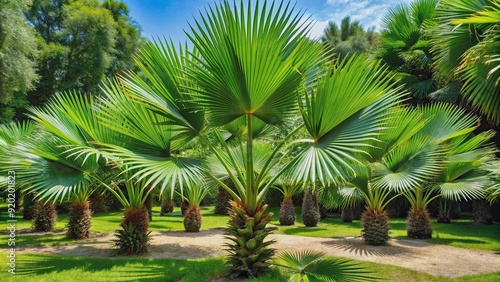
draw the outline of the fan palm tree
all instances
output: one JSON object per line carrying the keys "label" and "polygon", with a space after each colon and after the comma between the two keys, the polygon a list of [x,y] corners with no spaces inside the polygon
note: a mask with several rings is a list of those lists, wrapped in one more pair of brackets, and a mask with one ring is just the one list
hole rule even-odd
{"label": "fan palm tree", "polygon": [[497,123],[500,121],[500,107],[498,82],[500,78],[499,66],[500,60],[497,50],[500,43],[499,37],[500,5],[497,0],[440,0],[436,15],[438,26],[433,30],[432,43],[433,47],[431,51],[435,54],[436,59],[435,66],[442,74],[448,77],[457,77],[463,81],[462,89],[472,105],[488,118]]}
{"label": "fan palm tree", "polygon": [[195,185],[185,189],[182,196],[188,204],[188,208],[185,213],[183,222],[185,231],[190,232],[199,232],[202,222],[202,218],[200,208],[199,208],[201,203],[209,191],[208,186]]}
{"label": "fan palm tree", "polygon": [[[145,47],[138,56],[138,63],[142,74],[129,73],[105,89],[107,95],[99,114],[107,125],[130,138],[139,139],[147,146],[124,146],[102,145],[126,171],[133,171],[132,177],[154,187],[182,187],[203,181],[197,178],[203,171],[229,193],[233,198],[228,234],[230,255],[228,263],[233,276],[256,275],[267,269],[273,250],[268,248],[272,241],[264,241],[271,230],[265,227],[272,217],[263,203],[265,195],[284,171],[291,169],[296,183],[328,183],[342,181],[351,177],[354,171],[345,158],[355,161],[354,153],[362,152],[370,146],[368,141],[375,139],[387,120],[389,109],[398,103],[399,98],[392,86],[392,79],[377,62],[366,62],[366,57],[354,57],[328,68],[323,68],[320,45],[305,39],[310,23],[303,24],[300,13],[295,13],[288,4],[258,4],[245,6],[242,0],[239,5],[226,2],[211,7],[194,22],[188,35],[196,50],[189,52],[184,48],[177,49],[174,44],[153,42]],[[255,140],[259,127],[286,125],[288,118],[300,114],[304,122],[283,139],[274,141],[272,148],[261,169],[257,172]],[[235,188],[235,192],[209,171],[199,158],[182,157],[182,149],[197,140],[216,156]],[[225,126],[236,121],[242,124],[242,137],[235,140],[236,145],[227,142],[222,133]],[[277,172],[272,165],[278,155],[290,153],[290,148],[284,145],[292,143],[301,144],[301,149]],[[124,99],[150,110],[123,117],[127,109],[116,103]],[[303,127],[310,137],[293,142],[291,138]],[[151,144],[166,144],[171,145],[160,150]],[[120,126],[131,117],[135,117],[134,121]],[[114,99],[115,93],[124,98]],[[87,150],[85,154],[95,154]]]}
{"label": "fan palm tree", "polygon": [[[375,171],[375,185],[385,189],[402,193],[409,200],[411,207],[408,216],[408,223],[407,230],[408,236],[415,238],[430,238],[432,234],[432,227],[427,209],[428,204],[437,197],[453,200],[470,199],[484,196],[484,189],[489,186],[489,178],[478,170],[483,161],[491,160],[493,148],[485,143],[491,138],[491,133],[486,133],[475,136],[471,135],[477,124],[477,118],[450,104],[438,103],[437,104],[419,107],[417,111],[421,113],[421,118],[426,121],[413,138],[398,148],[397,152],[378,164]],[[409,166],[402,163],[399,156],[405,156],[410,162]],[[423,162],[429,162],[430,166],[425,166]],[[413,152],[417,148],[417,153]]]}
{"label": "fan palm tree", "polygon": [[333,258],[325,258],[322,253],[307,250],[293,253],[285,251],[281,252],[273,261],[274,265],[281,267],[288,271],[291,275],[288,282],[317,281],[327,282],[342,281],[373,281],[378,280],[377,278],[356,263],[345,259]]}
{"label": "fan palm tree", "polygon": [[293,203],[292,197],[298,193],[301,189],[301,185],[291,183],[285,179],[281,179],[274,188],[278,189],[283,195],[283,200],[280,207],[279,215],[279,219],[280,225],[286,226],[295,224],[295,209]]}
{"label": "fan palm tree", "polygon": [[437,90],[438,84],[432,69],[433,57],[430,51],[431,45],[429,41],[428,28],[434,25],[433,21],[438,0],[415,0],[409,6],[402,4],[390,9],[383,21],[383,28],[380,39],[381,43],[376,56],[381,59],[392,69],[396,71],[398,75],[399,82],[405,85],[405,88],[411,92],[412,97],[418,101],[426,100],[429,94]]}

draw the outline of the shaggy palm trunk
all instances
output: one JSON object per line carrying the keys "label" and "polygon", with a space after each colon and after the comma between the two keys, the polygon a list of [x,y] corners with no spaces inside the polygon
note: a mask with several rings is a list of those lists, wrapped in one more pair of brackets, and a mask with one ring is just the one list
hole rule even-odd
{"label": "shaggy palm trunk", "polygon": [[147,197],[145,203],[144,201],[144,206],[147,210],[148,212],[148,217],[149,221],[152,221],[152,213],[153,203],[153,199],[150,193]]}
{"label": "shaggy palm trunk", "polygon": [[237,202],[231,201],[229,226],[226,230],[226,238],[231,241],[224,245],[228,247],[229,256],[228,263],[231,278],[256,276],[266,271],[270,264],[270,259],[274,254],[274,250],[267,247],[275,241],[268,241],[264,242],[265,238],[275,229],[265,227],[271,220],[273,214],[266,211],[267,205],[261,205],[254,214],[249,214],[243,206]]}
{"label": "shaggy palm trunk", "polygon": [[493,223],[491,208],[490,204],[486,201],[486,200],[483,199],[479,200],[473,200],[472,203],[472,209],[474,221],[474,223],[479,224],[486,224],[488,225]]}
{"label": "shaggy palm trunk", "polygon": [[161,215],[163,216],[173,212],[174,208],[174,202],[171,198],[163,197],[162,200],[160,214]]}
{"label": "shaggy palm trunk", "polygon": [[149,236],[150,232],[148,232],[149,226],[149,214],[146,207],[142,207],[140,208],[126,208],[125,211],[123,220],[121,224],[122,229],[118,230],[116,234],[117,238],[115,241],[115,245],[119,248],[119,253],[134,254],[146,253],[150,238]]}
{"label": "shaggy palm trunk", "polygon": [[188,232],[198,232],[200,229],[202,222],[202,218],[201,213],[199,207],[189,207],[186,211],[184,215],[184,222],[183,220],[185,231]]}
{"label": "shaggy palm trunk", "polygon": [[88,201],[82,202],[84,203],[75,202],[72,204],[71,209],[68,216],[69,218],[67,237],[71,239],[84,239],[89,238],[90,233],[91,221],[92,212],[90,208],[90,202]]}
{"label": "shaggy palm trunk", "polygon": [[56,209],[55,205],[50,203],[37,202],[35,205],[33,219],[33,227],[35,231],[51,231],[53,228],[57,220],[57,216]]}
{"label": "shaggy palm trunk", "polygon": [[219,187],[217,191],[217,193],[215,209],[214,213],[224,215],[228,214],[231,207],[231,206],[230,202],[232,198],[230,194],[223,188]]}
{"label": "shaggy palm trunk", "polygon": [[354,213],[352,208],[350,207],[343,207],[341,211],[341,218],[343,222],[349,223],[353,221],[354,217]]}
{"label": "shaggy palm trunk", "polygon": [[284,197],[283,202],[282,202],[279,214],[279,219],[280,225],[288,226],[290,225],[294,225],[295,223],[295,211],[292,199],[291,197]]}
{"label": "shaggy palm trunk", "polygon": [[90,209],[91,209],[93,213],[100,213],[108,211],[108,207],[106,203],[106,194],[102,194],[96,193],[97,194],[92,194],[90,198]]}
{"label": "shaggy palm trunk", "polygon": [[429,213],[426,208],[411,208],[408,214],[407,221],[407,235],[412,238],[419,239],[428,239],[432,237],[432,226]]}
{"label": "shaggy palm trunk", "polygon": [[365,242],[371,245],[382,245],[386,243],[389,239],[389,229],[388,220],[389,218],[386,211],[382,210],[368,208],[362,215],[361,217],[363,229],[362,230],[362,236]]}
{"label": "shaggy palm trunk", "polygon": [[317,200],[316,192],[312,189],[307,189],[304,195],[302,207],[302,220],[305,226],[308,227],[315,227],[319,221],[320,219],[320,215],[319,206]]}
{"label": "shaggy palm trunk", "polygon": [[34,196],[33,193],[25,193],[23,199],[23,219],[29,220],[33,219],[34,210],[35,206]]}
{"label": "shaggy palm trunk", "polygon": [[186,212],[189,207],[189,205],[187,201],[183,200],[182,199],[180,206],[181,210],[181,214],[184,216]]}
{"label": "shaggy palm trunk", "polygon": [[319,204],[318,206],[319,206],[320,219],[326,219],[328,214],[327,214],[328,212],[327,207],[326,209],[323,205]]}

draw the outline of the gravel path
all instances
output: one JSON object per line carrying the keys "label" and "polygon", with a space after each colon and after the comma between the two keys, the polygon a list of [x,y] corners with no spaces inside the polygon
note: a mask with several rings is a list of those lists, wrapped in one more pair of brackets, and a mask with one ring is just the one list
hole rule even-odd
{"label": "gravel path", "polygon": [[[399,266],[437,276],[453,278],[463,276],[500,271],[500,255],[492,252],[471,250],[444,245],[432,244],[416,240],[390,240],[387,246],[368,246],[358,237],[334,238],[317,238],[301,236],[278,234],[273,234],[269,237],[277,242],[272,246],[279,250],[299,250],[310,249],[320,251],[329,256],[343,257],[359,260]],[[222,247],[225,242],[222,229],[203,230],[198,233],[189,233],[177,231],[153,231],[150,252],[143,257],[151,258],[173,258],[180,259],[214,257],[222,256],[226,254]],[[45,253],[65,255],[95,257],[111,257],[116,256],[116,251],[110,246],[114,237],[113,235],[105,235],[77,243],[48,247],[18,247],[18,253]]]}

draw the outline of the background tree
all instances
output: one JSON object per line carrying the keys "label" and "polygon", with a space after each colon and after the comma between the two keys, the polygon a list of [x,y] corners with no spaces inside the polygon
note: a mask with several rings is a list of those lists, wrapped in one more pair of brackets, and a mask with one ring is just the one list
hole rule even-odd
{"label": "background tree", "polygon": [[357,53],[368,53],[374,50],[378,42],[378,36],[373,26],[365,31],[359,21],[351,21],[350,17],[348,16],[341,20],[340,28],[335,22],[330,21],[324,31],[321,40],[324,43],[329,47],[328,51],[330,54],[340,58]]}
{"label": "background tree", "polygon": [[26,23],[26,19],[24,13],[32,2],[29,0],[2,0],[0,3],[0,123],[6,122],[13,118],[15,114],[15,108],[24,106],[26,100],[25,93],[34,87],[38,79],[36,72],[37,43],[34,30]]}
{"label": "background tree", "polygon": [[438,81],[433,72],[433,57],[430,51],[431,48],[429,27],[434,25],[435,12],[438,0],[415,0],[409,6],[402,4],[390,9],[386,16],[383,19],[383,28],[380,38],[380,46],[375,55],[381,59],[393,70],[397,72],[397,78],[400,84],[410,91],[414,102],[423,102],[428,100],[428,95],[438,89]]}
{"label": "background tree", "polygon": [[102,79],[107,75],[113,75],[129,69],[134,65],[133,56],[142,40],[140,36],[140,27],[129,16],[127,7],[125,3],[112,0],[108,0],[103,2],[96,0],[72,1],[68,0],[34,0],[30,8],[25,14],[29,24],[35,29],[39,38],[38,43],[39,54],[36,64],[40,79],[33,90],[29,91],[25,100],[16,104],[16,119],[24,119],[24,110],[28,105],[39,106],[47,102],[55,93],[70,90],[84,91],[90,94],[97,94]]}
{"label": "background tree", "polygon": [[467,0],[440,0],[436,15],[438,25],[433,32],[432,40],[433,46],[432,51],[436,57],[435,67],[449,79],[458,78],[463,81],[462,89],[468,99],[484,116],[498,124],[500,120],[500,106],[498,81],[500,80],[498,47],[500,43],[499,37],[500,7],[497,0],[479,0],[475,1]]}

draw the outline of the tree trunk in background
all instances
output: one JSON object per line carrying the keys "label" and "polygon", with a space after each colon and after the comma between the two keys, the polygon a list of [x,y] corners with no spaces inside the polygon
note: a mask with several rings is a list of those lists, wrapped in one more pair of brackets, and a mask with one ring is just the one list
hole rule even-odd
{"label": "tree trunk in background", "polygon": [[68,216],[69,220],[68,224],[67,237],[71,239],[84,239],[89,238],[90,234],[91,220],[92,212],[90,208],[90,201],[86,201],[82,203],[75,202],[72,204],[71,209]]}
{"label": "tree trunk in background", "polygon": [[90,209],[91,209],[93,213],[100,213],[108,211],[108,207],[106,204],[106,194],[95,193],[90,196]]}
{"label": "tree trunk in background", "polygon": [[352,207],[344,207],[346,208],[342,208],[341,213],[341,217],[342,221],[348,223],[352,222],[354,218],[354,214],[353,209]]}
{"label": "tree trunk in background", "polygon": [[472,209],[474,221],[474,223],[479,224],[486,224],[488,225],[493,223],[493,220],[491,212],[491,207],[489,203],[484,199],[479,199],[481,200],[473,200],[472,203]]}
{"label": "tree trunk in background", "polygon": [[174,202],[171,198],[163,197],[162,196],[162,201],[161,206],[160,215],[163,216],[173,212],[174,208]]}
{"label": "tree trunk in background", "polygon": [[56,208],[54,204],[41,202],[36,202],[35,206],[33,218],[33,227],[35,231],[41,231],[39,232],[49,231],[53,230],[53,228],[57,220]]}
{"label": "tree trunk in background", "polygon": [[412,238],[419,239],[428,239],[432,237],[432,226],[429,213],[426,209],[415,209],[411,208],[408,214],[407,221],[407,235]]}
{"label": "tree trunk in background", "polygon": [[231,207],[230,200],[231,202],[232,198],[231,195],[224,189],[225,188],[219,187],[217,191],[217,193],[216,202],[214,214],[226,215],[228,214]]}
{"label": "tree trunk in background", "polygon": [[316,191],[315,191],[311,189],[307,189],[304,194],[302,209],[302,220],[305,226],[308,227],[315,227],[319,221],[320,219],[320,214],[318,202],[317,203]]}
{"label": "tree trunk in background", "polygon": [[361,217],[363,229],[362,230],[362,236],[365,242],[371,245],[382,245],[386,243],[389,239],[389,229],[388,220],[389,218],[386,211],[382,211],[374,209],[368,209],[364,211]]}
{"label": "tree trunk in background", "polygon": [[201,213],[199,207],[191,207],[186,210],[184,217],[184,222],[183,220],[184,227],[186,232],[199,232],[202,222],[202,218]]}
{"label": "tree trunk in background", "polygon": [[294,225],[295,223],[295,211],[292,199],[291,197],[284,197],[283,202],[282,202],[279,214],[279,219],[280,225],[288,226],[290,225]]}
{"label": "tree trunk in background", "polygon": [[23,199],[23,219],[30,220],[34,219],[33,218],[35,206],[34,195],[33,193],[25,193]]}
{"label": "tree trunk in background", "polygon": [[181,209],[181,214],[184,216],[188,208],[189,208],[189,203],[188,205],[187,201],[183,200],[182,199],[180,207]]}

